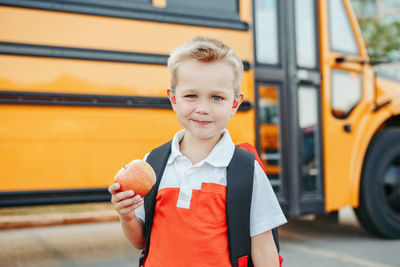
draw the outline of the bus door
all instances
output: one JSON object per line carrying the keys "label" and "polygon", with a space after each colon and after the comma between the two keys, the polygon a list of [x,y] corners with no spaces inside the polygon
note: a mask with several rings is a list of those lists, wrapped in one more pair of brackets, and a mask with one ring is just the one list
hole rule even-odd
{"label": "bus door", "polygon": [[321,137],[320,72],[318,50],[318,10],[317,1],[311,0],[283,1],[273,0],[254,0],[254,18],[255,30],[254,34],[255,52],[256,116],[256,144],[267,171],[268,176],[284,211],[290,217],[308,213],[319,213],[324,211],[324,197],[323,199]]}
{"label": "bus door", "polygon": [[324,79],[322,83],[323,95],[324,146],[325,154],[325,202],[327,211],[335,211],[346,205],[358,202],[358,187],[357,178],[361,174],[357,174],[356,161],[362,160],[363,154],[354,149],[361,139],[356,137],[365,134],[359,131],[362,120],[370,110],[370,102],[373,97],[373,84],[371,68],[368,64],[364,64],[367,59],[367,54],[356,19],[349,0],[330,0],[324,1],[324,5],[321,9],[321,24],[323,36],[321,40],[321,58],[325,65],[322,71]]}

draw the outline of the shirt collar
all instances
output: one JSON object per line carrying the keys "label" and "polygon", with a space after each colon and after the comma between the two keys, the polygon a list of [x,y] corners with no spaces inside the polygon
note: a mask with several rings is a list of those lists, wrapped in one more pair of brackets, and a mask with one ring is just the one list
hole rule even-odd
{"label": "shirt collar", "polygon": [[172,141],[171,148],[171,153],[167,163],[168,164],[172,163],[176,158],[184,155],[180,152],[179,145],[179,144],[182,139],[184,135],[185,130],[184,129],[182,130],[177,132],[174,137]]}
{"label": "shirt collar", "polygon": [[[204,162],[212,166],[217,167],[227,167],[229,164],[233,155],[235,148],[235,146],[232,140],[228,130],[224,129],[223,136],[219,142],[215,146],[207,158],[197,164],[201,164]],[[179,149],[179,144],[183,137],[185,132],[184,129],[176,133],[172,141],[171,149],[171,153],[167,163],[168,164],[172,163],[178,157],[183,156]]]}

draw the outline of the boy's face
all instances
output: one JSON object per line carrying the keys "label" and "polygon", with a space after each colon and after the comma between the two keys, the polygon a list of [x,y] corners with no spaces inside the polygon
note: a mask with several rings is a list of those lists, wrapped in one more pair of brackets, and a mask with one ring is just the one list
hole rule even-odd
{"label": "boy's face", "polygon": [[178,69],[178,81],[173,93],[169,88],[167,92],[172,104],[173,109],[177,114],[178,121],[192,137],[200,139],[220,138],[221,134],[228,124],[229,120],[236,112],[240,104],[243,100],[243,94],[241,93],[235,98],[233,86],[233,73],[232,69],[228,64],[223,62],[203,63],[196,60],[188,60],[181,63]]}

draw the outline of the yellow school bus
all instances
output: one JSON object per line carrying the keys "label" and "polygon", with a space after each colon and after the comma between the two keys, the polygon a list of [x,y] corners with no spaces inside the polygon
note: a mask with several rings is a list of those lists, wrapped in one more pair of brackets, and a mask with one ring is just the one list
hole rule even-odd
{"label": "yellow school bus", "polygon": [[221,0],[217,1],[169,0],[62,0],[0,0],[0,206],[6,206],[97,201],[110,199],[106,189],[121,166],[135,158],[141,158],[151,149],[169,140],[180,127],[166,97],[166,89],[169,85],[169,76],[166,64],[169,53],[184,42],[199,35],[219,38],[228,44],[240,55],[245,67],[242,84],[245,100],[228,127],[235,143],[249,142],[256,146],[284,212],[289,218],[305,214],[327,214],[348,205],[354,208],[363,226],[374,234],[391,238],[400,238],[400,83],[389,75],[378,73],[370,63],[356,18],[349,0]]}

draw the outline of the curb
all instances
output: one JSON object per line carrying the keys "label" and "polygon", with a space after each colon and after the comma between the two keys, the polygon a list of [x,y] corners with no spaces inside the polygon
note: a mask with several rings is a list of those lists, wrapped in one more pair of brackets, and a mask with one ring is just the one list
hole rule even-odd
{"label": "curb", "polygon": [[119,221],[119,217],[116,211],[109,210],[111,211],[82,212],[76,213],[43,214],[37,215],[13,216],[0,216],[0,230],[15,229],[22,228],[37,227],[46,226],[61,225],[70,224],[89,223],[100,222],[115,221]]}

